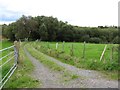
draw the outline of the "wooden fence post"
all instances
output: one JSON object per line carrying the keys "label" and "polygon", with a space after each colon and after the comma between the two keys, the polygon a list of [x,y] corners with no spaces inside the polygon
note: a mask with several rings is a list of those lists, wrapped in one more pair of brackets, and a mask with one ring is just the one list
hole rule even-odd
{"label": "wooden fence post", "polygon": [[15,55],[15,64],[19,63],[19,53],[20,43],[16,41],[14,41],[14,45],[15,45],[14,49]]}
{"label": "wooden fence post", "polygon": [[73,43],[70,51],[70,55],[73,56],[74,54],[74,48]]}
{"label": "wooden fence post", "polygon": [[84,41],[83,53],[83,58],[85,58],[85,46],[86,42]]}
{"label": "wooden fence post", "polygon": [[100,60],[101,61],[103,57],[107,47],[107,45],[105,45],[104,49],[101,55]]}
{"label": "wooden fence post", "polygon": [[58,43],[56,43],[56,51],[58,47]]}
{"label": "wooden fence post", "polygon": [[113,60],[113,58],[114,46],[113,46],[111,50],[111,53],[110,58],[111,56],[110,60]]}

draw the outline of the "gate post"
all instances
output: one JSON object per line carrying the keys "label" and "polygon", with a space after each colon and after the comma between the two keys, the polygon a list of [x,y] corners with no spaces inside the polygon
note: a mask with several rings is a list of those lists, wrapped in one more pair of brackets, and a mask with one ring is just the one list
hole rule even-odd
{"label": "gate post", "polygon": [[15,64],[18,64],[19,62],[19,48],[20,46],[19,42],[15,41],[14,42],[14,46],[15,44],[14,48],[15,60]]}

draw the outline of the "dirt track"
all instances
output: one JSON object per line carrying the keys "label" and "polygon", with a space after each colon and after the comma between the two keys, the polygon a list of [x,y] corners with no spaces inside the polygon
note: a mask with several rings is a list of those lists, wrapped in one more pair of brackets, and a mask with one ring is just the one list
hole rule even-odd
{"label": "dirt track", "polygon": [[118,88],[118,81],[116,80],[109,80],[105,78],[104,78],[102,74],[96,71],[90,70],[86,70],[77,68],[73,66],[63,63],[58,60],[57,60],[52,57],[46,55],[46,59],[47,58],[52,61],[59,65],[60,65],[68,70],[72,73],[76,74],[81,77],[78,78],[67,82],[63,82],[62,80],[62,76],[61,73],[56,72],[52,71],[48,68],[46,67],[32,56],[31,56],[29,52],[26,49],[24,50],[27,55],[35,67],[35,70],[34,70],[32,75],[33,77],[41,82],[42,82],[42,88]]}

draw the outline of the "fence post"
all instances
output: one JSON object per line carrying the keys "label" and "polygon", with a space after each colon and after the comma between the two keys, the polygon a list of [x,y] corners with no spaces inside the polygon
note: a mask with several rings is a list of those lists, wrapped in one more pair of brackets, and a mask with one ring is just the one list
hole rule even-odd
{"label": "fence post", "polygon": [[103,57],[107,47],[107,45],[105,45],[104,49],[101,55],[100,60],[101,61]]}
{"label": "fence post", "polygon": [[85,46],[86,42],[84,40],[84,44],[83,53],[83,58],[85,58]]}
{"label": "fence post", "polygon": [[110,59],[112,62],[113,58],[114,46],[113,46],[111,50],[111,57]]}
{"label": "fence post", "polygon": [[58,47],[58,43],[56,43],[56,51]]}
{"label": "fence post", "polygon": [[16,41],[14,41],[14,46],[15,44],[14,48],[15,60],[15,64],[18,64],[19,62],[19,53],[20,43]]}
{"label": "fence post", "polygon": [[74,50],[73,43],[72,45],[70,53],[72,53],[69,55],[73,56],[74,54],[73,48]]}

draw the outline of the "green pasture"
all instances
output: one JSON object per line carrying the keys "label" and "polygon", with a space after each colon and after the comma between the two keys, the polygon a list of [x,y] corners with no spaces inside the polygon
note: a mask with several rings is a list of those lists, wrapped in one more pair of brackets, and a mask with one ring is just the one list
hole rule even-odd
{"label": "green pasture", "polygon": [[[117,79],[118,77],[118,73],[117,73],[120,69],[118,61],[118,45],[116,44],[96,44],[86,43],[85,45],[85,49],[84,48],[84,43],[67,42],[64,43],[64,50],[63,47],[63,42],[58,42],[58,47],[56,50],[56,42],[42,42],[38,41],[36,42],[30,42],[28,43],[34,47],[32,48],[34,48],[39,51],[43,52],[43,53],[58,59],[59,60],[65,63],[70,64],[79,68],[81,68],[95,70],[101,71],[109,75],[110,78]],[[103,57],[101,61],[100,60],[101,55],[104,49],[105,45],[107,45],[107,47]],[[83,50],[85,50],[85,51],[85,55],[84,53],[83,55]],[[74,54],[71,54],[71,50],[72,52]],[[73,44],[73,48],[72,46]],[[84,55],[84,57],[82,56]]]}

